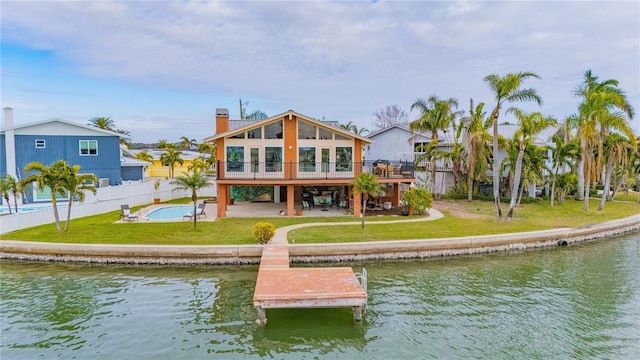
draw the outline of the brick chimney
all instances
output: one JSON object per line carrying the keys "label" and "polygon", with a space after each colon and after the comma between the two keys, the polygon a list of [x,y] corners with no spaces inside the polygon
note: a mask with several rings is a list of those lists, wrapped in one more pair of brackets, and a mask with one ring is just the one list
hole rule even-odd
{"label": "brick chimney", "polygon": [[217,108],[216,111],[216,134],[224,133],[225,132],[229,130],[229,114],[228,109],[224,108]]}

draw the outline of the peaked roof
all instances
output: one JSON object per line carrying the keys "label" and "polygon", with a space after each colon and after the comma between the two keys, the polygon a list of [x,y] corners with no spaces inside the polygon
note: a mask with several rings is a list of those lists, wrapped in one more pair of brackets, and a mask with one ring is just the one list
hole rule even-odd
{"label": "peaked roof", "polygon": [[51,119],[22,124],[12,126],[1,129],[0,132],[4,133],[5,132],[11,130],[21,129],[31,127],[36,127],[45,124],[57,122],[70,126],[76,127],[93,131],[107,135],[113,136],[117,136],[120,138],[124,137],[124,135],[113,131],[101,129],[90,125],[85,125],[70,121],[57,118],[53,118],[55,119]]}
{"label": "peaked roof", "polygon": [[211,141],[230,136],[232,136],[250,129],[277,121],[287,116],[296,116],[297,118],[335,132],[339,133],[344,136],[359,139],[366,143],[372,143],[372,141],[366,137],[352,133],[346,130],[318,120],[309,117],[291,110],[271,117],[266,119],[252,122],[228,131],[205,138],[204,141]]}

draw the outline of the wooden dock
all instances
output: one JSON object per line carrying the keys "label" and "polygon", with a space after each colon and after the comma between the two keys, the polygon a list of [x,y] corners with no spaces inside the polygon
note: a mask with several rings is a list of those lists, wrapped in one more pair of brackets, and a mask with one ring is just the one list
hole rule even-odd
{"label": "wooden dock", "polygon": [[352,307],[354,311],[354,318],[356,322],[361,321],[363,312],[367,302],[366,281],[366,269],[360,274],[355,274],[350,267],[321,268],[289,268],[289,256],[288,245],[266,244],[263,250],[253,300],[258,313],[257,323],[262,325],[266,324],[266,308],[311,308]]}

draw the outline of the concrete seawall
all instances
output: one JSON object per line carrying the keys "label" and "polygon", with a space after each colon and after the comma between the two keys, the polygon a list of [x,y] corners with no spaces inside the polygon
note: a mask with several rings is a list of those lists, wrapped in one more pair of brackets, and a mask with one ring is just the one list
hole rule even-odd
{"label": "concrete seawall", "polygon": [[[292,262],[350,261],[354,260],[422,258],[481,253],[550,246],[556,246],[559,241],[566,241],[568,244],[640,230],[640,214],[629,217],[597,224],[572,228],[563,228],[532,232],[489,235],[468,237],[345,243],[317,244],[288,244]],[[0,240],[0,259],[7,259],[50,261],[68,261],[102,263],[158,264],[259,264],[263,245],[222,245],[200,246],[158,245],[121,245],[53,243]]]}

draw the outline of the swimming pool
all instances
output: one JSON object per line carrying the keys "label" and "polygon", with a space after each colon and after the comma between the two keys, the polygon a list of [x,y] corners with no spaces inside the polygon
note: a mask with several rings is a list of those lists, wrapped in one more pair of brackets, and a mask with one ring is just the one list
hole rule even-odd
{"label": "swimming pool", "polygon": [[[19,204],[18,208],[18,212],[29,212],[38,211],[42,210],[49,209],[53,206],[49,205],[50,206],[31,207],[22,207]],[[9,210],[6,206],[1,207],[0,210],[0,214],[10,214]],[[12,204],[11,213],[15,213],[15,210],[13,205]],[[60,209],[62,205],[58,204],[58,209]]]}
{"label": "swimming pool", "polygon": [[180,206],[167,206],[155,209],[144,216],[145,220],[175,220],[182,219],[185,214],[193,212],[193,205],[182,205]]}

